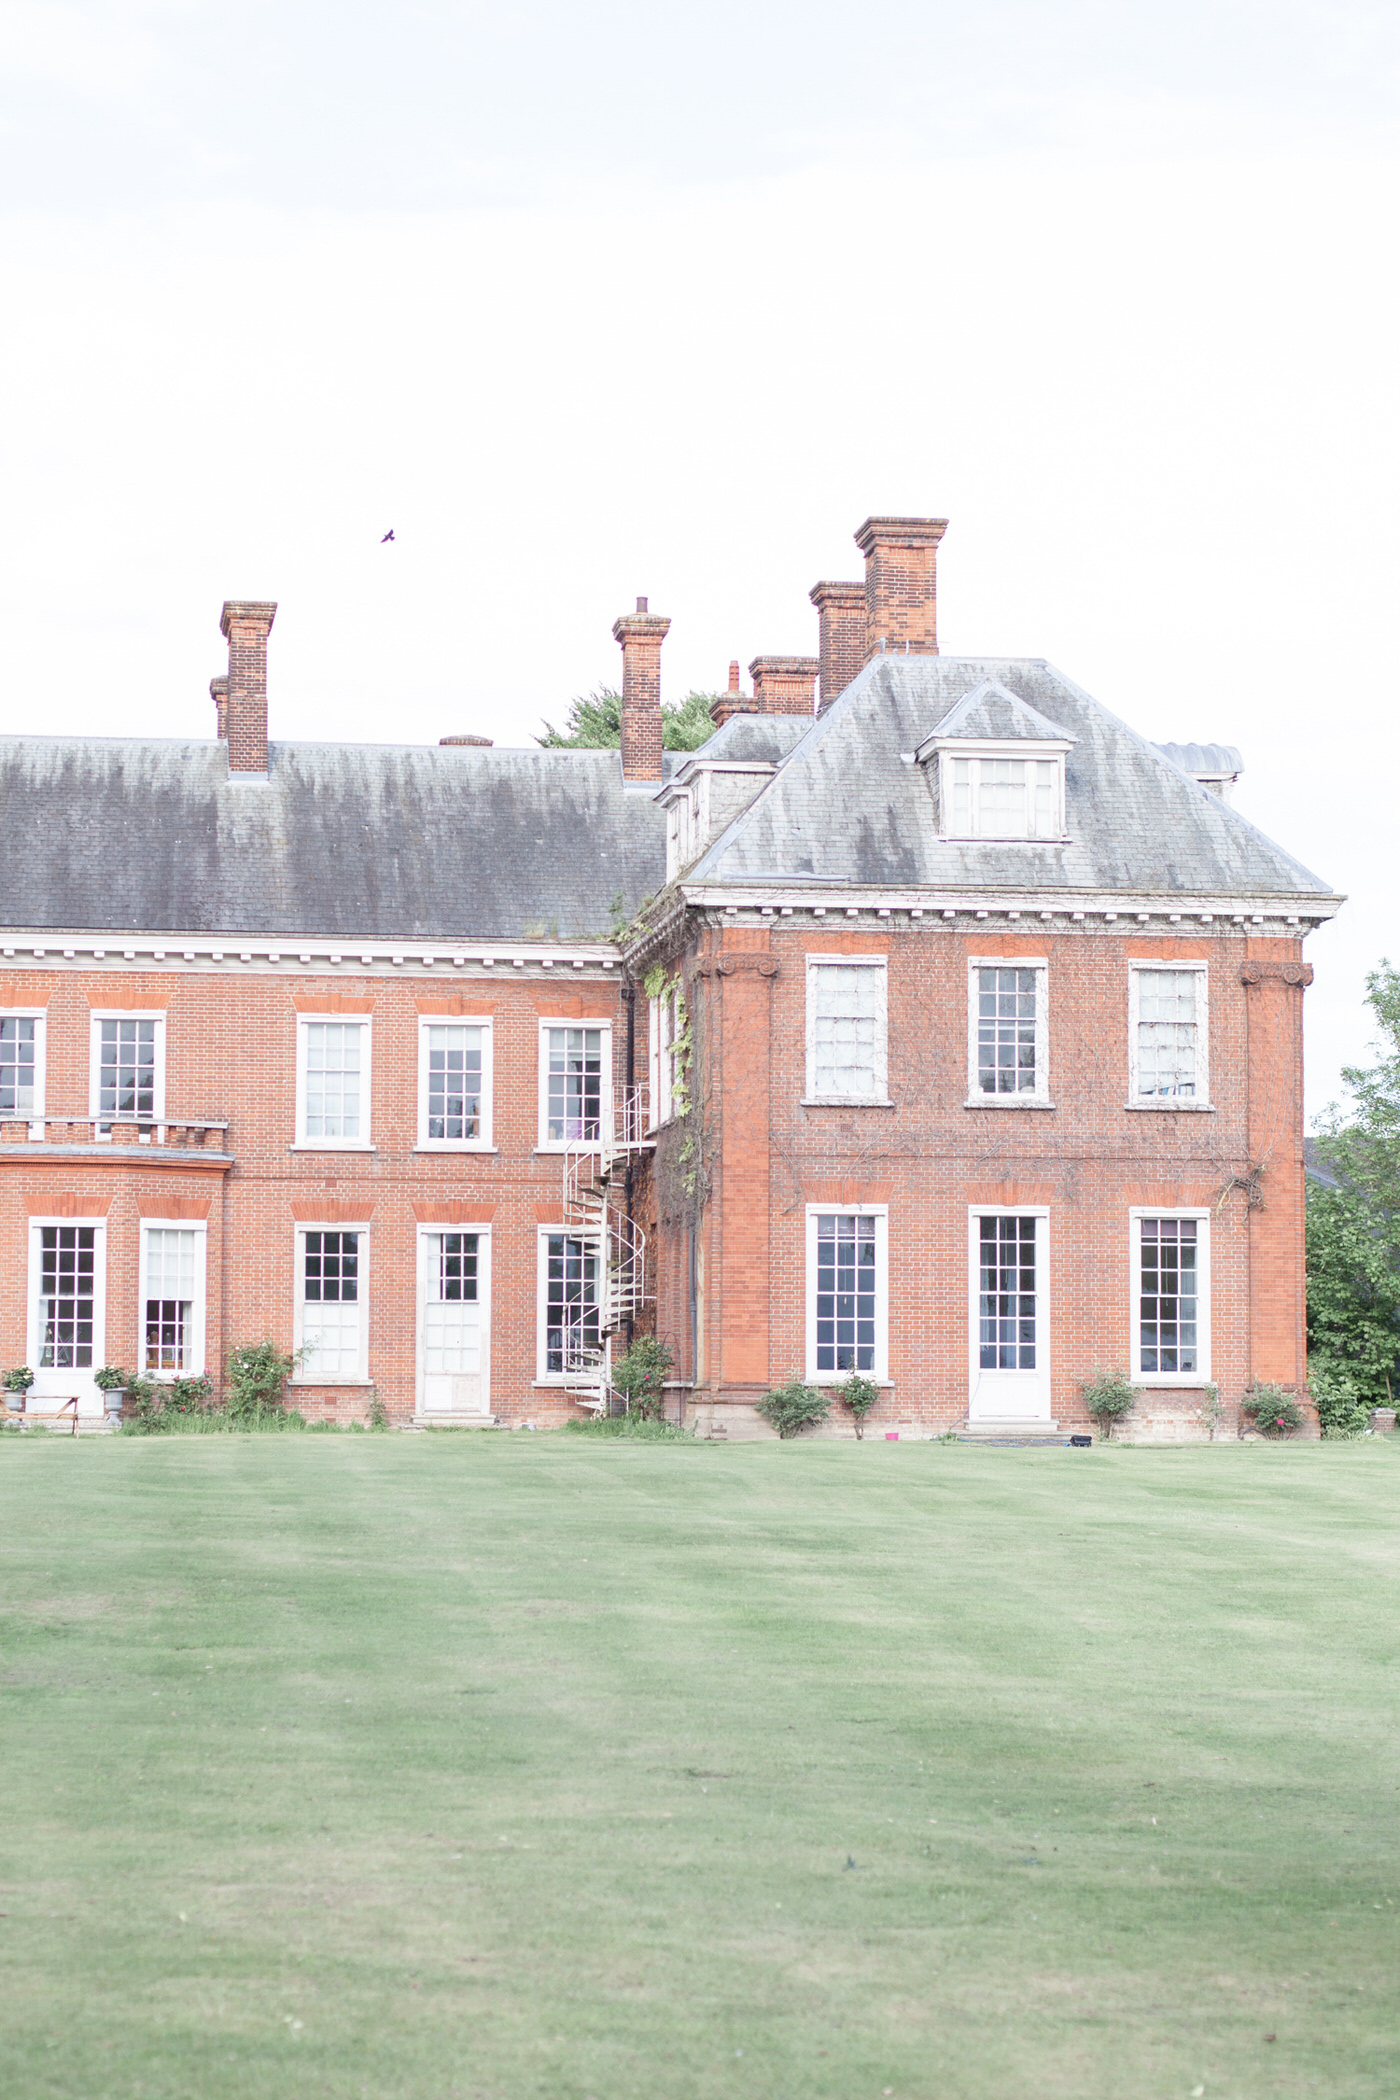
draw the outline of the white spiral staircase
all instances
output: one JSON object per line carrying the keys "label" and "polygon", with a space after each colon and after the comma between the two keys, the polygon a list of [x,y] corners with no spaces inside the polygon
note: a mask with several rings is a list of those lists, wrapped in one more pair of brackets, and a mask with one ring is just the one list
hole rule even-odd
{"label": "white spiral staircase", "polygon": [[627,1215],[623,1185],[629,1158],[653,1148],[653,1141],[645,1137],[646,1100],[643,1088],[625,1089],[615,1108],[611,1130],[605,1128],[601,1140],[568,1145],[563,1158],[563,1223],[570,1238],[595,1251],[598,1257],[597,1307],[598,1347],[591,1346],[581,1324],[565,1333],[563,1355],[569,1398],[598,1417],[607,1412],[610,1396],[609,1363],[611,1337],[640,1314],[648,1299],[645,1234]]}

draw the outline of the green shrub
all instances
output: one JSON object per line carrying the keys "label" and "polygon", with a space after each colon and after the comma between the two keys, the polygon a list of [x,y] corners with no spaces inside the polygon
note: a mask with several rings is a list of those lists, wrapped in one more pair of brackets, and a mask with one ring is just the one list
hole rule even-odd
{"label": "green shrub", "polygon": [[213,1387],[208,1377],[184,1378],[165,1381],[134,1375],[126,1379],[126,1418],[123,1427],[137,1434],[167,1433],[186,1418],[207,1416],[213,1413]]}
{"label": "green shrub", "polygon": [[631,1414],[615,1417],[603,1417],[589,1421],[571,1420],[563,1425],[564,1432],[573,1435],[644,1441],[695,1441],[690,1432],[676,1424],[662,1420]]}
{"label": "green shrub", "polygon": [[35,1375],[32,1369],[27,1366],[20,1366],[7,1371],[3,1375],[3,1385],[5,1389],[22,1393],[32,1387],[35,1381]]}
{"label": "green shrub", "polygon": [[852,1412],[857,1439],[862,1439],[865,1419],[878,1400],[880,1390],[876,1381],[856,1371],[852,1371],[839,1390],[841,1402]]}
{"label": "green shrub", "polygon": [[129,1375],[123,1368],[115,1366],[106,1366],[94,1372],[94,1383],[98,1389],[105,1392],[126,1388],[129,1383]]}
{"label": "green shrub", "polygon": [[391,1421],[386,1407],[376,1387],[371,1387],[368,1411],[368,1428],[371,1432],[380,1433],[390,1431]]}
{"label": "green shrub", "polygon": [[235,1349],[229,1356],[226,1369],[224,1405],[231,1422],[260,1422],[263,1415],[283,1413],[286,1384],[301,1358],[301,1353],[286,1353],[269,1339]]}
{"label": "green shrub", "polygon": [[830,1404],[822,1393],[793,1374],[785,1385],[773,1389],[757,1405],[756,1413],[776,1429],[781,1440],[795,1437],[805,1428],[826,1421],[830,1411]]}
{"label": "green shrub", "polygon": [[1131,1411],[1138,1397],[1138,1389],[1133,1386],[1126,1373],[1119,1370],[1106,1370],[1096,1366],[1092,1377],[1081,1384],[1080,1390],[1090,1417],[1096,1421],[1106,1439],[1111,1439],[1114,1425]]}
{"label": "green shrub", "polygon": [[1255,1427],[1265,1436],[1280,1438],[1291,1434],[1304,1424],[1306,1416],[1296,1400],[1280,1384],[1255,1384],[1246,1394],[1242,1403],[1242,1411],[1253,1419]]}
{"label": "green shrub", "polygon": [[657,1422],[664,1417],[665,1380],[673,1365],[673,1353],[654,1337],[642,1336],[636,1338],[627,1352],[612,1366],[611,1381],[613,1389],[622,1396],[626,1404],[627,1416]]}
{"label": "green shrub", "polygon": [[1349,1439],[1363,1434],[1369,1426],[1372,1403],[1363,1390],[1363,1381],[1348,1367],[1334,1359],[1314,1354],[1308,1359],[1308,1382],[1317,1410],[1322,1437],[1331,1440]]}

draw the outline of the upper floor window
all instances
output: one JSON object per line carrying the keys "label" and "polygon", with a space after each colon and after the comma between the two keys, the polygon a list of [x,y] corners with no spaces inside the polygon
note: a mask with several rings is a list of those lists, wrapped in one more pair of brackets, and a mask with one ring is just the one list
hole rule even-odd
{"label": "upper floor window", "polygon": [[611,1121],[611,1026],[600,1022],[577,1025],[541,1024],[540,1084],[540,1145],[544,1147],[600,1143]]}
{"label": "upper floor window", "polygon": [[371,1034],[369,1020],[303,1019],[298,1023],[297,1144],[315,1148],[370,1148],[370,1060]]}
{"label": "upper floor window", "polygon": [[434,1149],[487,1149],[491,1144],[492,1025],[487,1019],[445,1023],[422,1019],[419,1030],[419,1146]]}
{"label": "upper floor window", "polygon": [[28,1118],[42,1115],[44,1075],[44,1017],[42,1013],[7,1013],[0,1016],[0,1117]]}
{"label": "upper floor window", "polygon": [[649,1014],[650,1065],[649,1110],[651,1127],[657,1127],[686,1112],[685,1077],[682,1060],[686,1017],[681,981],[678,974],[650,1001]]}
{"label": "upper floor window", "polygon": [[812,1102],[846,1103],[883,1102],[887,1097],[887,966],[884,958],[858,957],[809,957],[807,973],[807,1025],[806,1098]]}
{"label": "upper floor window", "polygon": [[1031,838],[1058,839],[1063,836],[1063,760],[1057,757],[944,756],[944,781],[946,794],[944,832],[951,837],[1009,840]]}
{"label": "upper floor window", "polygon": [[165,1113],[165,1013],[143,1012],[92,1014],[90,1112],[99,1125],[99,1135],[108,1137],[114,1124],[158,1122]]}
{"label": "upper floor window", "polygon": [[1208,1074],[1207,979],[1205,964],[1168,967],[1138,964],[1130,968],[1130,1106],[1196,1108],[1209,1106]]}
{"label": "upper floor window", "polygon": [[1043,958],[1012,958],[972,957],[969,966],[969,1105],[990,1106],[1048,1105],[1047,1008],[1047,964]]}

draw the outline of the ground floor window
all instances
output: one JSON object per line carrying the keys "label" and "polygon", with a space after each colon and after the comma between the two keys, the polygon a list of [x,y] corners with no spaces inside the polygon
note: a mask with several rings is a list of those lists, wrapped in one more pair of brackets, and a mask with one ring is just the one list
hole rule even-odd
{"label": "ground floor window", "polygon": [[596,1244],[558,1232],[542,1234],[541,1371],[547,1377],[577,1375],[602,1347],[599,1298],[600,1258]]}
{"label": "ground floor window", "polygon": [[363,1245],[368,1236],[362,1229],[306,1229],[299,1236],[298,1274],[299,1346],[302,1353],[296,1376],[302,1382],[325,1383],[363,1380],[367,1375]]}
{"label": "ground floor window", "polygon": [[991,1215],[979,1219],[980,1288],[979,1293],[979,1360],[982,1369],[1035,1370],[1037,1359],[1037,1220],[1035,1216]]}
{"label": "ground floor window", "polygon": [[1209,1378],[1209,1312],[1207,1286],[1209,1213],[1153,1213],[1143,1211],[1133,1216],[1133,1376],[1150,1381],[1200,1381]]}
{"label": "ground floor window", "polygon": [[97,1226],[58,1224],[40,1227],[39,1336],[38,1369],[89,1369],[94,1367]]}
{"label": "ground floor window", "polygon": [[143,1227],[143,1279],[141,1289],[143,1315],[142,1360],[146,1374],[192,1375],[203,1371],[203,1320],[204,1232],[202,1228],[148,1224]]}
{"label": "ground floor window", "polygon": [[807,1214],[807,1377],[829,1383],[856,1371],[883,1380],[887,1366],[887,1212],[877,1207],[830,1209],[812,1205]]}

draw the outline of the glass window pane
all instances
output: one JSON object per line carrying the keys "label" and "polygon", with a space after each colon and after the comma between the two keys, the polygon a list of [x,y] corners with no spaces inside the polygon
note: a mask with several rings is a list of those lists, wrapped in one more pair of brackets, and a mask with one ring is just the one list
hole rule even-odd
{"label": "glass window pane", "polygon": [[813,1000],[814,1093],[860,1099],[879,1098],[883,1092],[880,1070],[880,1015],[885,971],[883,966],[813,965],[810,974],[809,993]]}
{"label": "glass window pane", "polygon": [[306,1023],[305,1139],[359,1140],[362,1136],[361,1087],[365,1024],[318,1022]]}
{"label": "glass window pane", "polygon": [[604,1031],[599,1028],[559,1028],[546,1030],[547,1080],[547,1133],[549,1142],[579,1143],[596,1142],[601,1135],[602,1047]]}
{"label": "glass window pane", "polygon": [[482,1028],[474,1027],[433,1026],[427,1030],[427,1135],[430,1140],[472,1140],[481,1136]]}
{"label": "glass window pane", "polygon": [[816,1313],[817,1372],[837,1375],[855,1370],[868,1372],[874,1370],[877,1279],[877,1220],[873,1217],[856,1217],[825,1213],[817,1218]]}

